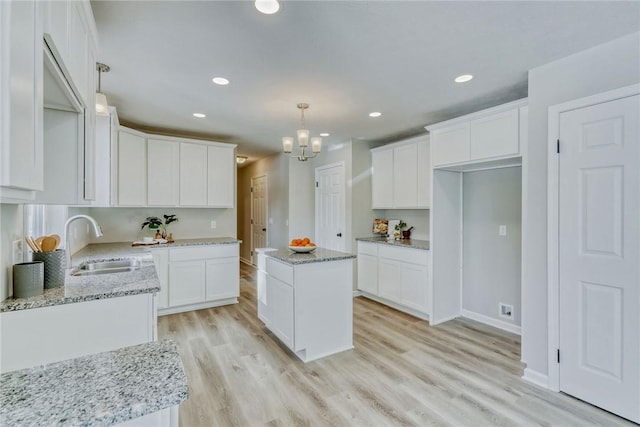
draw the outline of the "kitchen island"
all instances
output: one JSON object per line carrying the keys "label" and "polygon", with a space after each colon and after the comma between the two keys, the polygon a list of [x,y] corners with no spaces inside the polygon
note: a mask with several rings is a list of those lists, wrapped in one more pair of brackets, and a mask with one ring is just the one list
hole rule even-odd
{"label": "kitchen island", "polygon": [[47,365],[13,371],[0,375],[0,424],[9,426],[80,425],[97,425],[104,426],[118,424],[130,425],[178,426],[178,406],[188,396],[187,381],[175,341],[165,340],[77,358]]}
{"label": "kitchen island", "polygon": [[258,249],[258,316],[270,331],[303,361],[307,362],[353,348],[353,289],[353,260],[356,255],[320,248],[311,253],[295,253],[288,249]]}

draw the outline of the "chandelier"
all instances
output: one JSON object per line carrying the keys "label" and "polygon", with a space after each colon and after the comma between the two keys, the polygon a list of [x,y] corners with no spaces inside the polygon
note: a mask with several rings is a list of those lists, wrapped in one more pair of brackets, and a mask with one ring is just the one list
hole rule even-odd
{"label": "chandelier", "polygon": [[[297,136],[300,153],[296,155],[289,156],[297,158],[300,161],[307,161],[308,159],[316,157],[321,151],[322,141],[322,137],[314,137],[310,138],[312,155],[309,155],[304,152],[308,149],[309,141],[309,130],[306,129],[304,111],[310,107],[307,103],[298,103],[297,108],[301,110],[301,129],[297,129]],[[288,154],[292,153],[294,138],[292,137],[283,137],[282,139],[283,149],[284,153]]]}

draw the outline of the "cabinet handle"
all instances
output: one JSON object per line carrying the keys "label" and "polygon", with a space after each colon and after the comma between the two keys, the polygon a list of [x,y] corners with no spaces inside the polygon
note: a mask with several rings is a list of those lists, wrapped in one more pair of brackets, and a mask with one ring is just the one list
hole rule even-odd
{"label": "cabinet handle", "polygon": [[266,228],[263,228],[262,231],[266,232]]}
{"label": "cabinet handle", "polygon": [[337,237],[342,237],[342,233],[337,233]]}

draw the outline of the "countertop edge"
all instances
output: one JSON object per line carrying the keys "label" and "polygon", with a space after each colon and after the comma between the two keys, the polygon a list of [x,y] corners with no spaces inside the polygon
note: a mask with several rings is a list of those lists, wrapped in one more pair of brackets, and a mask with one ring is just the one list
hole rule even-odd
{"label": "countertop edge", "polygon": [[385,245],[403,248],[422,250],[429,251],[430,249],[430,241],[428,240],[411,239],[405,240],[388,240],[384,238],[374,237],[359,237],[354,240],[370,243]]}

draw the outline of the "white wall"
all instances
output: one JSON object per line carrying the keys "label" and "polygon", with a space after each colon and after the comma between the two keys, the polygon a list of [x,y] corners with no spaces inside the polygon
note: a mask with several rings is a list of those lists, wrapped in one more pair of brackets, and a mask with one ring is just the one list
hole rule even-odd
{"label": "white wall", "polygon": [[527,365],[527,369],[546,376],[548,371],[547,317],[547,159],[548,106],[557,104],[640,82],[640,33],[635,33],[575,54],[531,70],[529,74],[529,141],[528,152],[523,165],[523,196],[527,201],[527,211],[522,214],[527,219],[523,227],[524,253],[522,294],[523,306],[522,331],[522,359]]}
{"label": "white wall", "polygon": [[294,158],[289,158],[288,207],[289,212],[288,216],[289,221],[288,240],[296,238],[308,237],[315,242],[315,192],[314,163],[311,161],[302,162]]}
{"label": "white wall", "polygon": [[414,227],[414,228],[411,232],[411,238],[419,240],[430,240],[430,230],[429,226],[430,216],[430,210],[424,209],[388,209],[383,211],[383,218],[403,220],[407,223],[407,228]]}
{"label": "white wall", "polygon": [[254,162],[245,167],[238,169],[237,230],[237,237],[244,242],[240,246],[240,257],[247,261],[251,261],[251,227],[250,223],[251,215],[251,194],[250,190],[251,178],[267,174],[268,221],[267,228],[267,247],[281,247],[286,245],[288,241],[289,188],[289,158],[281,154],[277,154]]}
{"label": "white wall", "polygon": [[[169,225],[168,232],[173,233],[174,239],[210,237],[236,237],[237,230],[235,209],[180,208],[110,208],[88,208],[89,214],[99,223],[105,236],[97,238],[91,232],[91,243],[124,242],[139,240],[145,236],[153,236],[155,232],[148,229],[140,230],[141,223],[149,216],[157,216],[162,217],[163,214],[176,214],[180,220]],[[216,228],[212,229],[210,225],[212,220],[216,220]]]}
{"label": "white wall", "polygon": [[0,300],[3,300],[12,295],[12,267],[13,263],[12,256],[12,242],[15,240],[22,240],[24,251],[27,247],[23,239],[23,209],[22,205],[14,204],[0,204],[0,238]]}
{"label": "white wall", "polygon": [[[463,309],[504,322],[519,326],[521,322],[521,167],[509,168],[463,173],[463,184]],[[513,305],[513,319],[499,317],[499,303]],[[499,225],[507,225],[507,236],[499,236]]]}

